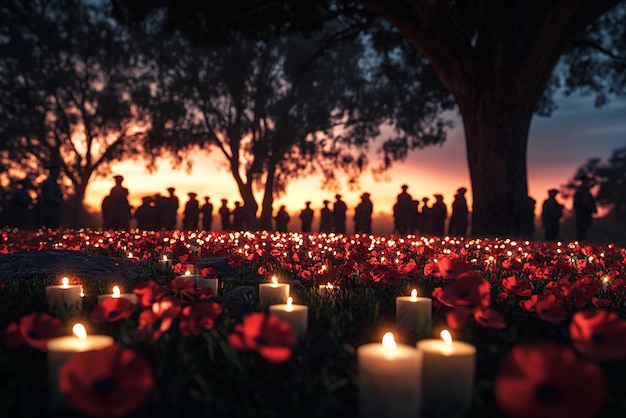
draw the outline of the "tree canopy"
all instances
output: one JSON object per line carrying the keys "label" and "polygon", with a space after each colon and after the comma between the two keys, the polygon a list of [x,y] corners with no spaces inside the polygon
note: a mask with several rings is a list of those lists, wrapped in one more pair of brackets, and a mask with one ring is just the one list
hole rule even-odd
{"label": "tree canopy", "polygon": [[530,123],[537,109],[547,114],[554,106],[548,94],[560,86],[566,86],[568,92],[578,89],[597,95],[599,105],[610,95],[624,93],[624,57],[620,56],[626,36],[623,22],[626,12],[623,0],[541,1],[519,0],[487,3],[473,0],[450,1],[374,0],[308,2],[296,0],[270,1],[249,0],[227,1],[167,1],[117,0],[118,16],[137,21],[156,10],[165,11],[167,28],[180,30],[196,42],[220,42],[229,37],[233,30],[243,28],[251,37],[260,32],[315,33],[321,23],[342,16],[353,24],[327,38],[329,44],[343,40],[351,41],[355,35],[373,27],[380,31],[381,49],[407,41],[426,58],[441,81],[454,97],[464,123],[473,198],[472,234],[477,236],[522,235],[526,218],[527,184],[526,156]]}
{"label": "tree canopy", "polygon": [[131,37],[129,29],[114,22],[107,4],[95,4],[79,0],[29,1],[6,0],[0,4],[1,27],[0,48],[0,142],[2,150],[0,159],[8,170],[4,175],[36,177],[42,174],[43,168],[51,164],[60,166],[69,194],[73,195],[74,226],[81,226],[80,215],[86,188],[95,175],[103,175],[108,173],[110,163],[139,155],[143,150],[143,141],[150,128],[151,116],[146,110],[149,103],[155,96],[152,90],[153,79],[149,59],[140,53],[137,37]]}

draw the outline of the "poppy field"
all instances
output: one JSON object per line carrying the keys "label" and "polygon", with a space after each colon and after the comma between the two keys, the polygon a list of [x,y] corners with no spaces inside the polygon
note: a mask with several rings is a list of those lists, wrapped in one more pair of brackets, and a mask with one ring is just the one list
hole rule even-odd
{"label": "poppy field", "polygon": [[[0,278],[0,327],[3,345],[0,354],[0,416],[223,417],[355,417],[359,415],[357,347],[380,340],[385,332],[393,332],[398,343],[415,346],[417,337],[405,334],[396,324],[396,297],[409,295],[412,289],[432,300],[432,338],[447,328],[455,339],[476,346],[476,369],[471,404],[464,417],[626,417],[626,248],[614,244],[594,245],[571,242],[548,243],[494,239],[468,239],[324,234],[109,231],[82,230],[67,232],[1,232],[0,263],[8,262],[12,255],[33,252],[88,253],[133,266],[113,278],[72,271],[30,275],[25,265]],[[307,332],[299,334],[259,302],[259,285],[273,278],[289,284],[294,303],[308,306]],[[53,375],[49,373],[49,341],[70,334],[75,323],[83,323],[89,335],[111,336],[114,342],[103,349],[75,353]],[[83,290],[80,310],[64,316],[46,300],[46,287],[59,284],[62,276]],[[201,279],[218,279],[218,292],[184,276],[189,269]],[[97,299],[116,285],[132,297]],[[332,289],[320,292],[319,285],[332,284]]]}

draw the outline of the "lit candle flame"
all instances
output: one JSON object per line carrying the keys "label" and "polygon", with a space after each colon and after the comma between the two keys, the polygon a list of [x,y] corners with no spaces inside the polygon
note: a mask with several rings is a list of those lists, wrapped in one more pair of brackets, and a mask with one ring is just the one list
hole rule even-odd
{"label": "lit candle flame", "polygon": [[329,288],[331,291],[334,287],[332,283],[329,282],[328,281],[326,286],[328,290]]}
{"label": "lit candle flame", "polygon": [[276,276],[272,276],[271,280],[272,284],[272,286],[276,286],[278,283]]}
{"label": "lit candle flame", "polygon": [[293,303],[293,299],[292,297],[288,297],[287,300],[287,305],[292,305]]}
{"label": "lit candle flame", "polygon": [[128,258],[131,259],[129,258],[133,258],[133,253],[131,252],[128,253]]}
{"label": "lit candle flame", "polygon": [[84,298],[85,296],[84,290],[81,286],[81,290],[80,294],[81,298]]}
{"label": "lit candle flame", "polygon": [[417,289],[412,289],[411,294],[411,300],[417,300]]}
{"label": "lit candle flame", "polygon": [[84,341],[87,337],[87,333],[85,328],[83,324],[79,323],[77,323],[73,326],[72,330],[73,334],[79,339]]}
{"label": "lit candle flame", "polygon": [[382,344],[385,349],[392,350],[396,350],[397,346],[394,336],[392,332],[389,332],[385,333],[382,339]]}
{"label": "lit candle flame", "polygon": [[167,261],[167,256],[165,255],[163,255],[163,259],[162,257],[163,261]]}
{"label": "lit candle flame", "polygon": [[62,285],[65,289],[66,288],[69,286],[69,279],[67,277],[63,277],[62,280]]}
{"label": "lit candle flame", "polygon": [[450,333],[447,329],[445,329],[441,331],[440,335],[443,340],[446,344],[447,346],[451,346],[452,344],[452,337]]}
{"label": "lit candle flame", "polygon": [[186,270],[184,274],[186,276],[190,276],[191,274],[192,273],[188,270]]}
{"label": "lit candle flame", "polygon": [[118,286],[114,286],[112,292],[112,297],[115,298],[120,298],[121,294],[120,288]]}

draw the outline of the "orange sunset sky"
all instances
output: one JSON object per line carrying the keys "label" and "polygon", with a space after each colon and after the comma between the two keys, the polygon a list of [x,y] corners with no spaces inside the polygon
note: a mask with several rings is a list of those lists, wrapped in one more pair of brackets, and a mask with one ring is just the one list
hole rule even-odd
{"label": "orange sunset sky", "polygon": [[[603,109],[594,109],[592,98],[562,97],[557,102],[559,107],[550,118],[534,117],[530,135],[528,157],[529,194],[537,200],[538,211],[550,188],[557,188],[573,176],[576,169],[591,157],[608,158],[614,149],[626,146],[626,99],[616,100]],[[289,227],[296,230],[300,223],[294,218],[307,200],[312,200],[317,219],[324,198],[333,201],[335,192],[342,194],[349,208],[348,216],[352,214],[362,192],[370,192],[374,205],[374,216],[389,214],[402,183],[407,183],[414,198],[430,197],[432,202],[434,193],[441,193],[450,208],[455,190],[462,186],[469,188],[467,199],[471,206],[471,188],[465,152],[464,135],[459,118],[444,145],[413,151],[406,161],[396,164],[388,174],[389,181],[377,182],[369,171],[361,177],[360,190],[349,190],[345,185],[338,191],[322,190],[319,176],[291,182],[285,195],[275,200],[274,209],[284,203],[293,217]],[[215,151],[210,155],[203,153],[195,154],[193,169],[189,174],[184,169],[174,170],[166,159],[159,162],[157,171],[150,175],[141,162],[126,161],[113,166],[113,174],[121,174],[125,177],[124,184],[130,191],[131,205],[138,207],[142,196],[158,193],[167,194],[166,187],[175,186],[183,208],[189,191],[197,192],[200,200],[207,194],[217,209],[221,198],[228,198],[231,209],[235,200],[240,200],[234,181],[223,165],[220,154]],[[99,211],[102,199],[114,184],[112,177],[93,179],[87,191],[86,201],[92,210]],[[563,202],[567,207],[571,207],[571,202]]]}

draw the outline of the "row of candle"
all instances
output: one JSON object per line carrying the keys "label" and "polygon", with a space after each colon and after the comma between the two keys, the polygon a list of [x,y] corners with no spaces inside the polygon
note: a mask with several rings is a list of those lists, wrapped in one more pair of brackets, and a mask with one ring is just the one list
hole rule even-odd
{"label": "row of candle", "polygon": [[418,341],[415,347],[396,343],[392,333],[385,334],[381,343],[366,344],[357,348],[357,355],[359,371],[359,397],[360,417],[365,418],[415,418],[421,416],[451,417],[464,416],[470,404],[474,385],[476,349],[473,345],[458,341],[453,341],[449,332],[445,330],[441,333],[442,339],[427,339]]}

